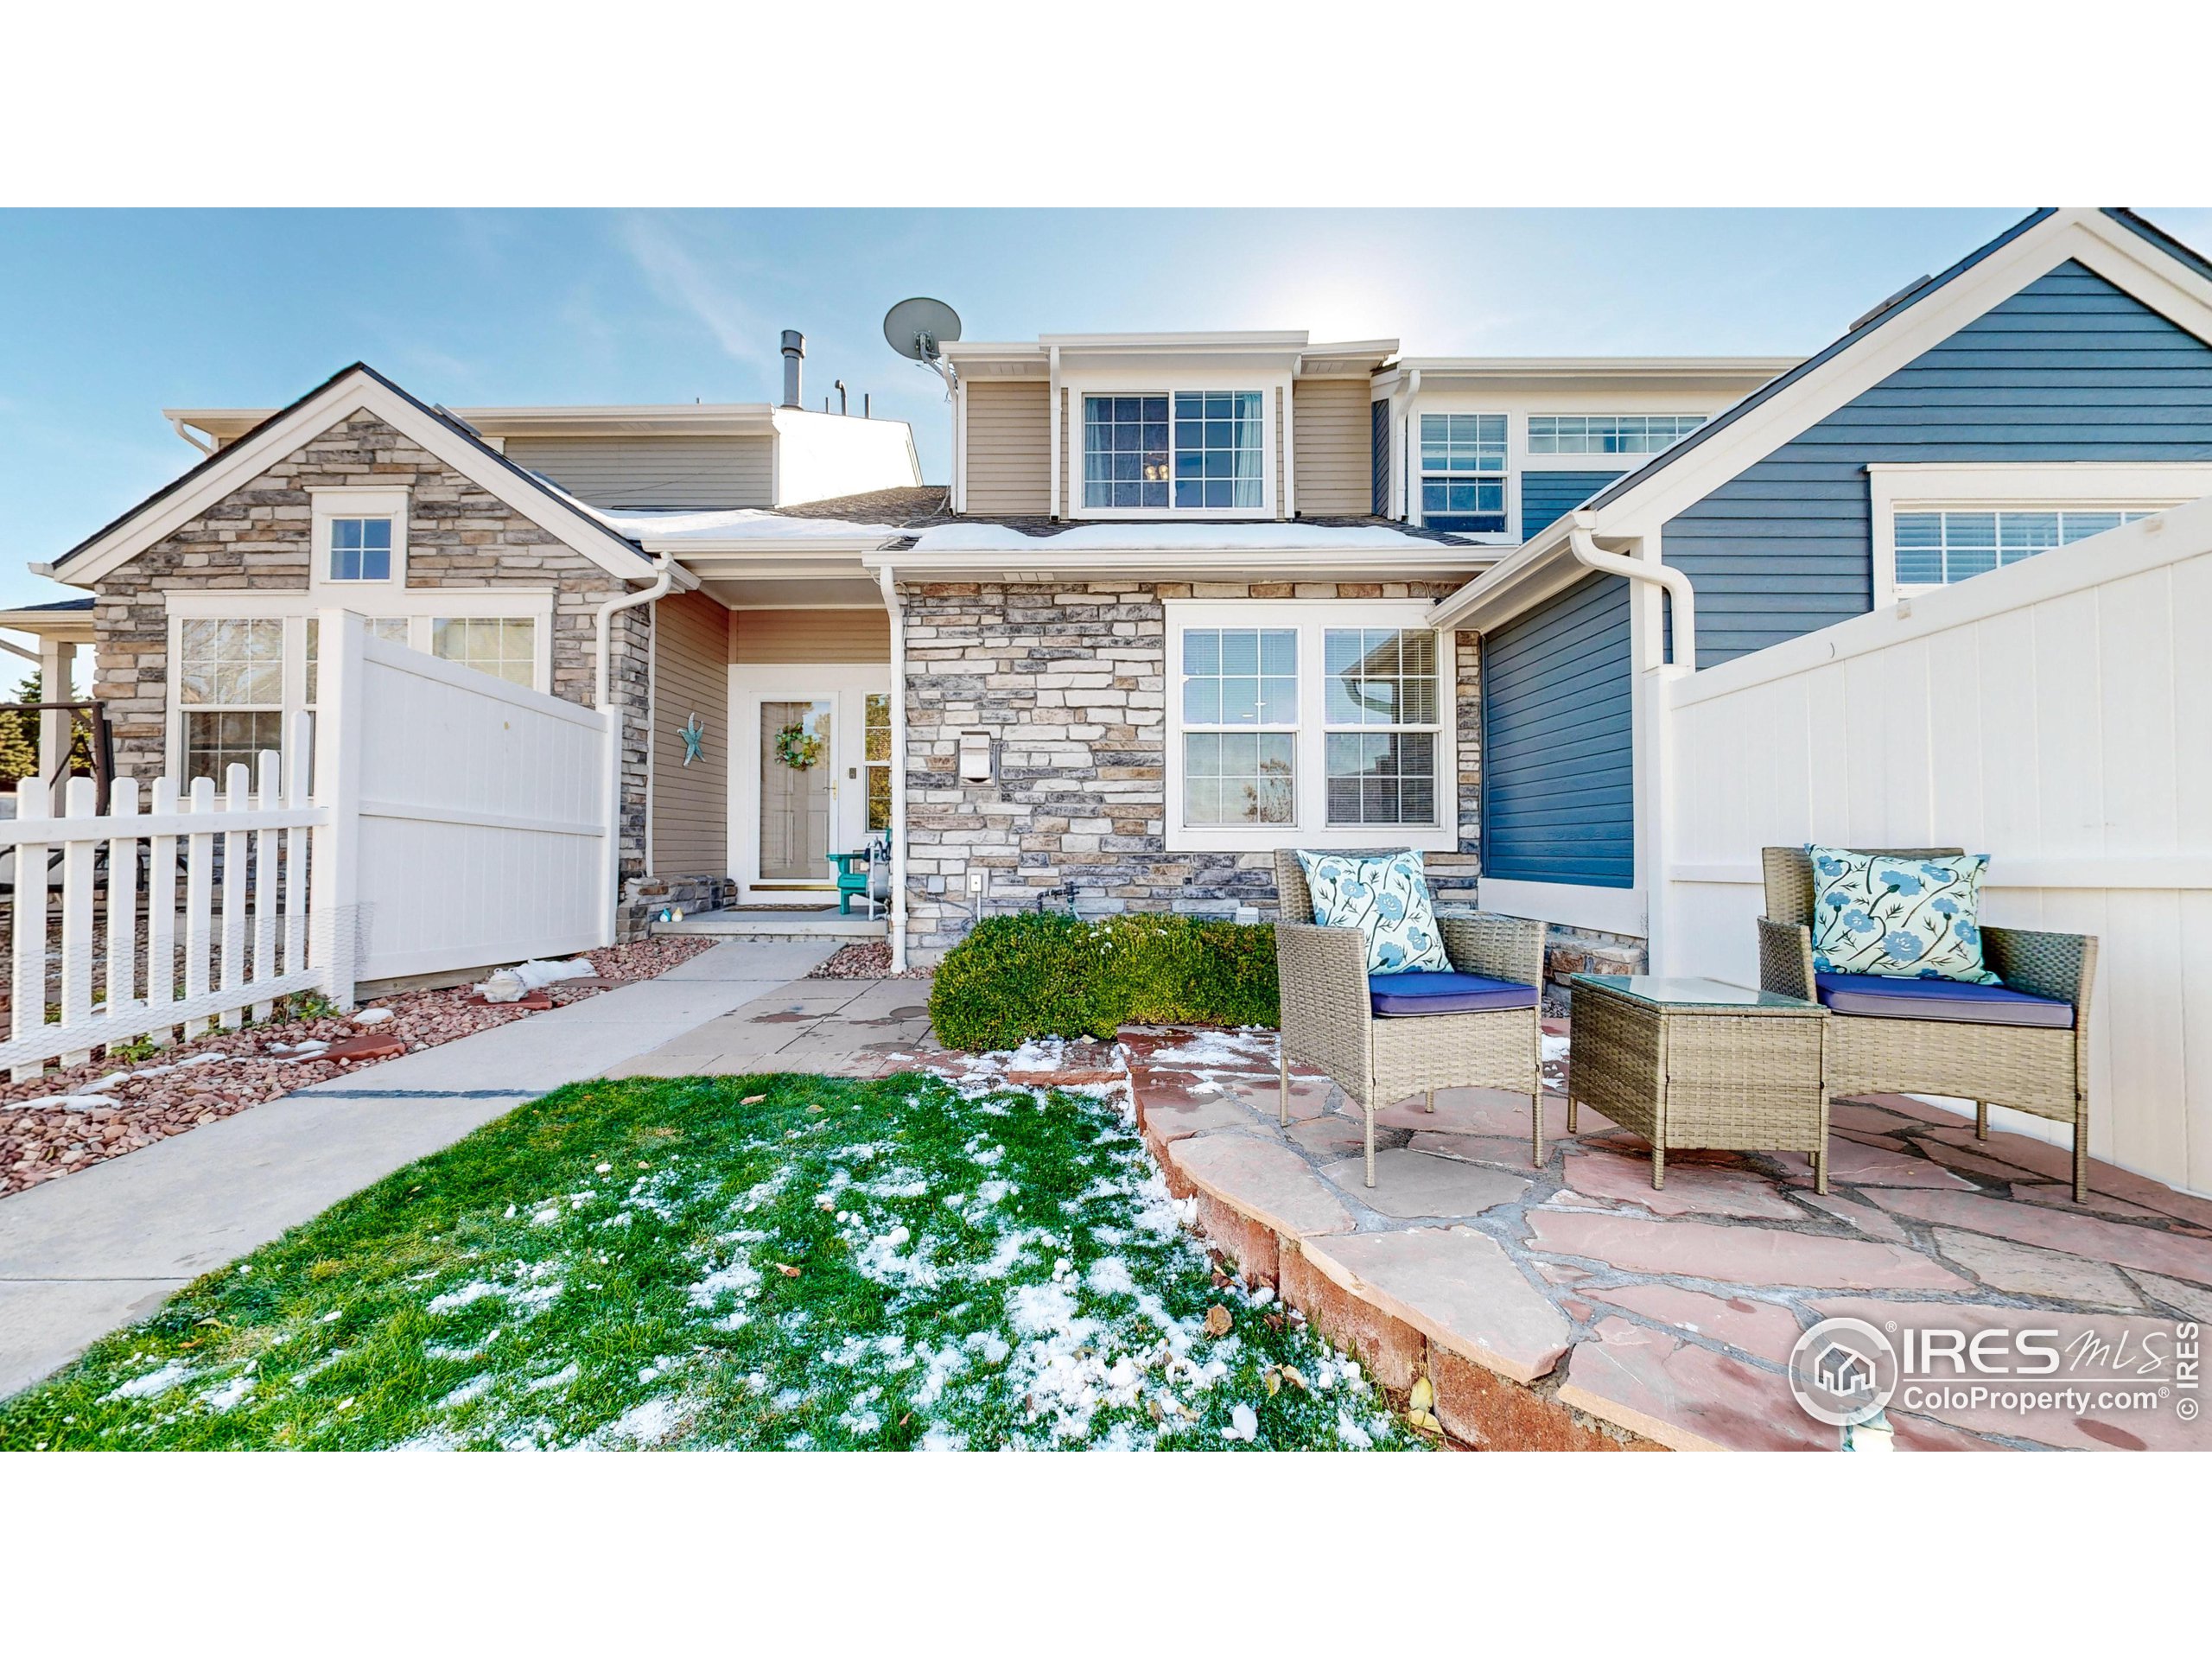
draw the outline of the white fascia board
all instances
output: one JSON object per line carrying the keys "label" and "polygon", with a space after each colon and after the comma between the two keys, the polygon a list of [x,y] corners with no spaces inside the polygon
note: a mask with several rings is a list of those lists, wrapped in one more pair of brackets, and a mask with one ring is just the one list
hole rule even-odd
{"label": "white fascia board", "polygon": [[925,554],[918,550],[884,550],[861,556],[861,565],[871,570],[889,566],[902,578],[924,575],[963,580],[1034,580],[1112,577],[1183,580],[1197,577],[1268,581],[1297,577],[1364,582],[1429,580],[1458,576],[1483,566],[1487,550],[1474,547],[1455,548],[1439,544],[1432,553],[1353,548],[1055,550],[955,550]]}
{"label": "white fascia board", "polygon": [[620,580],[644,581],[654,575],[633,547],[597,520],[484,454],[467,440],[368,376],[346,374],[296,409],[283,421],[219,452],[188,486],[148,504],[69,558],[63,580],[83,586],[96,582],[150,545],[214,505],[308,439],[360,410],[383,420],[453,470],[477,484]]}
{"label": "white fascia board", "polygon": [[1043,347],[1058,346],[1064,351],[1128,352],[1173,353],[1212,351],[1264,351],[1303,352],[1310,340],[1306,331],[1261,330],[1257,331],[1191,331],[1187,332],[1040,334],[1037,342]]}
{"label": "white fascia board", "polygon": [[[500,406],[493,408],[451,408],[450,412],[488,438],[523,435],[617,435],[642,434],[757,435],[768,432],[775,407],[766,404],[727,404]],[[235,439],[277,412],[274,408],[163,409],[164,419],[196,427],[221,441]]]}
{"label": "white fascia board", "polygon": [[1775,357],[1721,357],[1402,358],[1394,368],[1419,370],[1426,376],[1493,379],[1577,378],[1598,380],[1635,378],[1704,379],[1764,382],[1796,366],[1804,359],[1802,355]]}

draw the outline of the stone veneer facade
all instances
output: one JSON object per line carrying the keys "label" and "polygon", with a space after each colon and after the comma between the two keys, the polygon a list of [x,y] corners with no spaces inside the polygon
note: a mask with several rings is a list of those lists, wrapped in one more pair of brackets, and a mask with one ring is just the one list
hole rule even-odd
{"label": "stone veneer facade", "polygon": [[[963,937],[976,913],[965,884],[971,868],[989,871],[982,914],[1029,907],[1049,889],[1071,887],[1084,912],[1124,909],[1224,914],[1248,905],[1272,913],[1275,895],[1270,854],[1166,849],[1166,600],[1434,598],[1450,591],[1451,583],[1179,583],[1123,582],[1082,584],[902,583],[907,680],[909,940],[917,961],[931,962]],[[1432,855],[1431,867],[1446,892],[1460,869],[1471,879],[1479,811],[1479,664],[1476,635],[1459,633],[1453,653],[1461,858]],[[966,785],[956,779],[957,734],[963,729],[989,730],[996,743],[994,779]]]}
{"label": "stone veneer facade", "polygon": [[[167,594],[226,589],[305,592],[309,585],[313,488],[406,487],[410,492],[406,580],[408,588],[517,587],[554,589],[550,688],[556,697],[589,706],[595,683],[594,608],[607,598],[632,588],[366,410],[357,410],[100,581],[95,588],[95,696],[107,702],[119,772],[142,778],[156,776],[166,767],[168,654]],[[646,705],[652,622],[647,606],[616,613],[612,627],[611,686],[623,713],[621,861],[626,879],[642,874],[646,801]]]}

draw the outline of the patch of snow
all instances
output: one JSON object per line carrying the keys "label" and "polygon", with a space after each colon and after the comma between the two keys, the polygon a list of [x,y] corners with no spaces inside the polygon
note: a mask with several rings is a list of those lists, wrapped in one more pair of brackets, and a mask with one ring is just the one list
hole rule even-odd
{"label": "patch of snow", "polygon": [[483,1281],[475,1281],[457,1289],[433,1298],[427,1305],[428,1311],[434,1313],[453,1311],[488,1297],[501,1296],[505,1294],[501,1287]]}
{"label": "patch of snow", "polygon": [[489,1374],[480,1374],[464,1382],[436,1402],[436,1408],[442,1411],[456,1411],[483,1395],[493,1386],[493,1377]]}
{"label": "patch of snow", "polygon": [[559,1370],[546,1376],[531,1380],[525,1384],[525,1392],[536,1393],[564,1388],[577,1380],[581,1374],[579,1363],[573,1361]]}
{"label": "patch of snow", "polygon": [[747,1294],[761,1282],[761,1273],[743,1259],[734,1259],[726,1266],[708,1274],[692,1284],[689,1289],[689,1298],[695,1307],[711,1309],[722,1296]]}
{"label": "patch of snow", "polygon": [[227,1412],[241,1403],[252,1391],[255,1381],[251,1375],[242,1374],[199,1395],[200,1402],[214,1411]]}
{"label": "patch of snow", "polygon": [[170,1360],[156,1370],[124,1382],[101,1398],[101,1404],[127,1400],[150,1398],[166,1392],[189,1378],[194,1374],[191,1367],[180,1360]]}

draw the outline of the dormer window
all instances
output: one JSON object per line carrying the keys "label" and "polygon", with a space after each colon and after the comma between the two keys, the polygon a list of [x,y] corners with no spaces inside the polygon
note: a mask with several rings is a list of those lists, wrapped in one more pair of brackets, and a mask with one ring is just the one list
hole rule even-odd
{"label": "dormer window", "polygon": [[1258,512],[1264,501],[1264,394],[1258,391],[1171,392],[1084,397],[1084,505],[1086,509],[1236,511]]}

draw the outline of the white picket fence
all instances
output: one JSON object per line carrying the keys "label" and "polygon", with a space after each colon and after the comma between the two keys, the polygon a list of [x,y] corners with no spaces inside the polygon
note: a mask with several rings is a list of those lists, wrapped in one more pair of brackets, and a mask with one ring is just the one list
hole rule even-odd
{"label": "white picket fence", "polygon": [[[18,785],[14,822],[0,821],[0,866],[12,865],[11,1020],[0,1064],[18,1082],[56,1061],[75,1066],[99,1049],[267,1018],[276,998],[312,990],[350,1007],[358,982],[472,969],[603,945],[613,938],[607,716],[369,636],[359,615],[321,612],[318,714],[295,717],[283,755],[262,753],[257,776],[236,764],[219,793],[212,781],[115,780],[104,816],[91,779],[69,779],[57,815],[43,783]],[[58,945],[59,995],[48,993]]]}
{"label": "white picket fence", "polygon": [[[1758,849],[1814,842],[1846,846],[1960,845],[1991,854],[1985,913],[1995,924],[2098,935],[2101,963],[2091,1027],[2091,1152],[2172,1185],[2212,1192],[2212,500],[2206,499],[2029,560],[1676,681],[1669,690],[1675,755],[1667,794],[1667,867],[1654,939],[1656,972],[1706,972],[1739,981],[1756,972],[1755,918],[1762,909]],[[2001,1113],[2019,1133],[2050,1135],[2042,1122]]]}
{"label": "white picket fence", "polygon": [[[16,785],[15,821],[0,824],[0,849],[12,866],[11,1029],[0,1058],[16,1081],[36,1075],[50,1059],[80,1065],[95,1048],[205,1030],[267,1017],[275,998],[330,986],[328,951],[312,949],[317,918],[310,915],[310,832],[329,821],[307,789],[308,721],[296,727],[290,779],[275,752],[260,754],[258,787],[245,765],[232,765],[222,794],[204,777],[181,796],[174,779],[155,779],[145,811],[137,779],[115,779],[106,815],[97,815],[94,780],[69,779],[57,817],[46,783],[29,779]],[[59,1017],[48,992],[51,899],[59,852]],[[143,924],[138,898],[141,857],[145,862]]]}

